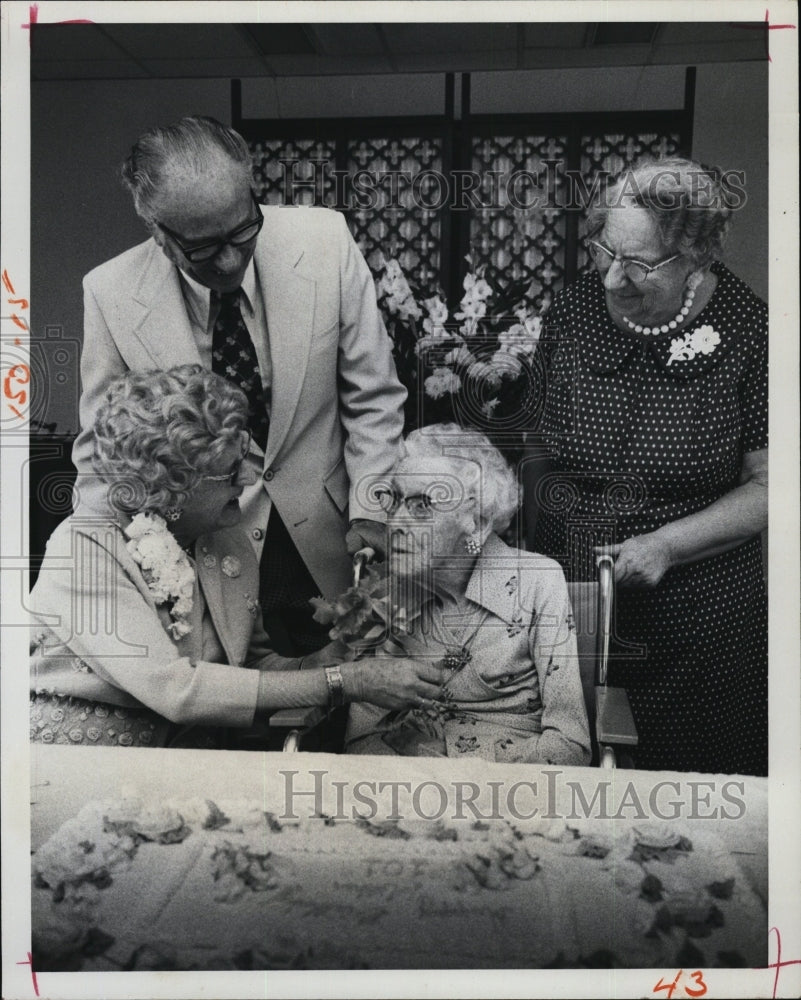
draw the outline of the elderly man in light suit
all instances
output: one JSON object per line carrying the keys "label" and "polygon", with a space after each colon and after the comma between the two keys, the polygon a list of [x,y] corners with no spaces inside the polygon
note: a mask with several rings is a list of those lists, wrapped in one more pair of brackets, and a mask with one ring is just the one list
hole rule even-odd
{"label": "elderly man in light suit", "polygon": [[73,450],[81,508],[106,510],[103,489],[92,478],[89,428],[106,385],[126,369],[145,370],[199,362],[243,386],[250,399],[253,436],[249,459],[259,479],[242,497],[243,523],[262,565],[261,601],[269,622],[284,621],[300,653],[322,643],[308,612],[308,598],[318,593],[333,597],[349,584],[349,555],[367,543],[382,553],[385,526],[367,494],[370,480],[389,471],[400,453],[405,392],[397,378],[389,341],[378,311],[372,277],[340,214],[327,209],[259,206],[252,191],[250,152],[241,136],[210,118],[185,118],[172,127],[154,129],[139,138],[123,168],[123,177],[152,238],[91,271],[84,280],[85,322],[82,362],[81,430]]}

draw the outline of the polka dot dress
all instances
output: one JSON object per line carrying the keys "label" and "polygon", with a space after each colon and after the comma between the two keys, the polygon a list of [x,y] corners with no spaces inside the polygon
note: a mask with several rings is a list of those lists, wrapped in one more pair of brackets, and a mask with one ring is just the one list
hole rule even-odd
{"label": "polka dot dress", "polygon": [[[556,454],[553,471],[539,485],[540,510],[534,540],[535,549],[560,560],[569,579],[594,579],[593,546],[646,533],[705,508],[737,486],[744,453],[767,448],[767,307],[738,278],[716,263],[717,287],[705,308],[684,331],[647,339],[619,331],[606,312],[602,285],[596,273],[584,276],[556,298],[547,318],[543,346],[548,355],[549,388],[540,427]],[[617,587],[611,683],[627,689],[641,740],[634,755],[636,767],[721,773],[767,773],[767,604],[758,537],[728,552],[670,570],[654,590]]]}

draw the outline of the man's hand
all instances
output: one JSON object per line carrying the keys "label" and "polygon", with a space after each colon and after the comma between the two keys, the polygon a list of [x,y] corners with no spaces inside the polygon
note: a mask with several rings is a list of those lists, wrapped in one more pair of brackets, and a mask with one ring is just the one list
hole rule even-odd
{"label": "man's hand", "polygon": [[594,549],[596,555],[611,554],[615,559],[615,583],[626,586],[648,588],[656,587],[672,564],[671,552],[667,543],[655,532],[632,537],[621,543],[606,547],[598,547]]}
{"label": "man's hand", "polygon": [[385,559],[387,547],[387,528],[384,523],[366,519],[357,519],[352,521],[345,538],[348,554],[352,556],[362,548],[369,547],[375,550],[376,558],[380,561]]}

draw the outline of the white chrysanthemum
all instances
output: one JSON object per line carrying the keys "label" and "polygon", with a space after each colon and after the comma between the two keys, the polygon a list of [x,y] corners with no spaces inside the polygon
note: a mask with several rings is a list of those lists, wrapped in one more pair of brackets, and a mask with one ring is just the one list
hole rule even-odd
{"label": "white chrysanthemum", "polygon": [[[530,328],[521,323],[513,325],[507,330],[500,333],[498,339],[501,351],[510,354],[531,356],[536,348],[540,330],[538,326]],[[539,320],[539,316],[534,318]]]}
{"label": "white chrysanthemum", "polygon": [[453,393],[458,392],[461,387],[461,379],[449,368],[442,367],[434,369],[434,373],[425,380],[425,392],[434,399],[439,398],[447,393]]}
{"label": "white chrysanthemum", "polygon": [[168,628],[174,638],[180,638],[192,630],[185,620],[190,615],[193,604],[195,577],[192,565],[175,538],[166,527],[166,523],[161,517],[138,514],[125,532],[131,539],[127,544],[127,549],[140,567],[154,601],[158,606],[172,600],[171,616],[177,621]]}
{"label": "white chrysanthemum", "polygon": [[132,539],[138,538],[145,534],[157,532],[167,532],[167,528],[166,521],[157,514],[141,513],[137,513],[133,518],[130,524],[125,530],[126,535]]}

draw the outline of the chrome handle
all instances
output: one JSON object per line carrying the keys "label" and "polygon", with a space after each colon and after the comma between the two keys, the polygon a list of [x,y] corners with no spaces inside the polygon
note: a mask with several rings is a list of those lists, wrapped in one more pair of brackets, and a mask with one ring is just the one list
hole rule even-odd
{"label": "chrome handle", "polygon": [[614,558],[608,554],[603,554],[597,558],[596,564],[598,572],[598,592],[596,642],[596,658],[597,684],[603,686],[607,684],[607,673],[610,648],[612,620],[612,611],[614,588]]}
{"label": "chrome handle", "polygon": [[371,562],[375,555],[375,550],[370,547],[364,547],[356,552],[353,557],[353,586],[358,587],[360,583],[362,573],[364,566]]}

